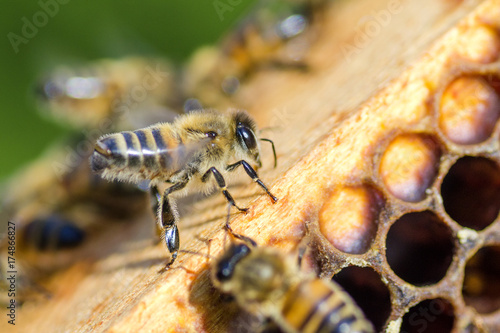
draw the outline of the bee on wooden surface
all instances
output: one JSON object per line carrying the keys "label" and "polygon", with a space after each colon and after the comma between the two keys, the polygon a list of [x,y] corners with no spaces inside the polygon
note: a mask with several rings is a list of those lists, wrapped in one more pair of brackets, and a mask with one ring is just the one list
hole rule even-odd
{"label": "bee on wooden surface", "polygon": [[164,59],[152,59],[136,57],[130,57],[121,59],[105,59],[96,61],[80,67],[58,67],[40,83],[36,90],[43,109],[49,116],[79,128],[99,128],[112,125],[114,130],[122,130],[144,126],[161,121],[172,120],[174,115],[182,111],[182,102],[179,98],[176,69]]}
{"label": "bee on wooden surface", "polygon": [[[256,125],[246,112],[240,111],[225,115],[214,110],[198,110],[178,118],[172,123],[162,123],[131,132],[122,132],[105,136],[97,141],[91,160],[92,169],[107,179],[137,182],[150,179],[153,196],[157,201],[157,221],[164,240],[172,256],[169,266],[176,260],[179,244],[179,236],[177,226],[177,211],[169,202],[170,194],[182,195],[194,189],[208,191],[213,187],[209,182],[212,176],[228,202],[242,212],[247,210],[238,206],[227,189],[224,175],[242,165],[247,174],[264,189],[274,203],[277,199],[257,176],[256,171],[246,160],[253,162],[257,167],[261,167],[260,151]],[[161,195],[157,186],[165,182],[171,184]],[[267,139],[260,139],[272,142]]]}
{"label": "bee on wooden surface", "polygon": [[223,292],[233,296],[240,307],[252,314],[263,316],[272,320],[284,331],[297,333],[302,332],[375,332],[373,327],[351,297],[338,285],[334,282],[307,275],[300,270],[295,259],[269,247],[257,247],[255,242],[247,237],[239,235],[234,235],[245,243],[233,243],[218,259],[212,268],[212,281],[217,288]]}

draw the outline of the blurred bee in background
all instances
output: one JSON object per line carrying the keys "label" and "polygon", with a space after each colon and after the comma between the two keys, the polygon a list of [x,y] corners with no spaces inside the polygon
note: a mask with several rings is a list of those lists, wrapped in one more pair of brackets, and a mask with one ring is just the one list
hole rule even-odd
{"label": "blurred bee in background", "polygon": [[133,57],[114,60],[106,59],[93,62],[78,68],[61,67],[56,69],[39,84],[36,91],[42,105],[42,111],[52,119],[72,125],[77,130],[83,130],[85,134],[73,134],[72,138],[50,150],[46,155],[12,178],[3,190],[2,207],[3,215],[21,225],[26,226],[35,220],[50,220],[54,214],[59,215],[83,229],[94,220],[102,220],[101,215],[105,218],[125,219],[141,210],[147,200],[145,192],[130,184],[104,181],[90,170],[88,159],[93,149],[93,142],[101,135],[113,130],[124,130],[154,123],[160,120],[171,120],[177,114],[170,105],[176,104],[175,72],[170,63],[164,60]]}
{"label": "blurred bee in background", "polygon": [[255,241],[245,236],[234,234],[227,223],[226,229],[234,236],[244,243],[232,243],[216,261],[212,268],[212,282],[222,292],[233,296],[239,306],[254,315],[270,319],[286,332],[374,332],[373,326],[365,317],[362,311],[350,296],[336,283],[305,274],[300,270],[295,258],[268,247],[257,247]]}
{"label": "blurred bee in background", "polygon": [[202,47],[195,53],[186,67],[183,86],[186,96],[194,97],[186,101],[185,110],[202,107],[235,107],[228,98],[237,92],[242,81],[256,71],[263,69],[295,69],[304,70],[308,68],[304,60],[308,50],[315,39],[311,27],[314,22],[318,20],[317,15],[330,0],[273,0],[271,1],[260,1],[255,7],[222,42],[219,46]]}
{"label": "blurred bee in background", "polygon": [[104,59],[92,62],[84,66],[72,68],[61,66],[45,77],[39,84],[36,89],[42,109],[51,117],[79,128],[102,128],[105,120],[105,126],[111,126],[115,130],[123,130],[146,126],[161,121],[171,121],[175,115],[182,113],[182,95],[176,82],[178,78],[178,71],[166,59],[153,59],[137,57],[131,57],[120,59]]}
{"label": "blurred bee in background", "polygon": [[[7,292],[11,286],[12,281],[7,280],[13,270],[16,276],[15,280],[16,288],[13,288],[16,302],[19,306],[27,300],[31,300],[41,297],[45,298],[50,297],[51,293],[39,283],[39,279],[44,277],[44,272],[41,272],[38,262],[30,265],[30,261],[27,257],[27,251],[31,251],[37,253],[39,251],[52,251],[68,249],[75,247],[81,244],[86,236],[86,231],[75,225],[72,221],[66,220],[61,216],[55,214],[50,216],[40,217],[31,221],[24,226],[8,221],[8,234],[12,236],[7,238],[7,232],[0,240],[0,248],[2,252],[0,256],[0,290],[4,291],[0,297],[0,304],[7,304],[11,301],[7,299]],[[37,261],[42,257],[37,255]],[[22,227],[18,230],[16,226]]]}
{"label": "blurred bee in background", "polygon": [[[18,235],[18,248],[21,254],[25,249],[31,249],[35,252],[46,250],[52,251],[74,246],[81,244],[90,230],[100,230],[108,220],[124,221],[145,212],[148,205],[147,193],[135,186],[116,182],[107,182],[91,172],[88,162],[88,154],[80,157],[71,164],[67,163],[65,150],[58,146],[11,178],[2,191],[1,211],[2,220],[15,222]],[[35,258],[33,265],[45,270],[50,268],[39,264]]]}
{"label": "blurred bee in background", "polygon": [[[246,211],[246,209],[238,207],[227,189],[224,175],[242,166],[250,178],[259,184],[275,203],[277,199],[257,176],[256,170],[245,160],[250,160],[257,167],[261,167],[259,140],[255,123],[245,111],[237,111],[227,115],[213,110],[198,110],[178,118],[172,123],[162,123],[131,132],[127,131],[104,136],[97,141],[91,160],[92,169],[107,179],[134,182],[145,180],[151,180],[153,198],[157,199],[157,222],[164,241],[171,254],[171,259],[167,267],[175,261],[179,247],[179,234],[177,226],[178,214],[175,207],[169,200],[172,194],[179,196],[187,194],[191,190],[208,192],[217,184],[229,203],[241,211]],[[161,195],[158,187],[165,183],[172,184]],[[273,143],[273,149],[276,165],[276,156]],[[213,175],[215,184],[210,181]]]}
{"label": "blurred bee in background", "polygon": [[[117,223],[130,220],[139,215],[148,213],[148,194],[136,186],[115,182],[107,182],[91,172],[88,162],[88,154],[80,157],[71,164],[67,164],[66,153],[62,147],[56,147],[14,176],[3,187],[0,205],[0,218],[13,224],[16,230],[15,255],[18,282],[16,301],[21,303],[27,300],[35,300],[50,295],[50,291],[42,287],[42,281],[56,271],[74,264],[80,259],[92,259],[94,254],[80,252],[85,241],[108,229],[111,221]],[[7,239],[0,239],[0,248],[2,255],[0,259],[0,270],[5,271]],[[54,165],[65,165],[55,170]],[[6,287],[0,284],[0,289]]]}

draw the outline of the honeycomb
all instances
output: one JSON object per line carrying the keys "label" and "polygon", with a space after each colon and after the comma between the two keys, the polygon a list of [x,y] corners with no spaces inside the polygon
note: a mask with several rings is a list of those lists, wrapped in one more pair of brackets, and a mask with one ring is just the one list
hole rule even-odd
{"label": "honeycomb", "polygon": [[349,178],[349,184],[338,184],[326,196],[317,216],[310,225],[315,250],[311,260],[316,261],[317,271],[340,284],[353,296],[378,331],[403,332],[500,332],[500,121],[500,72],[498,27],[480,26],[466,30],[465,35],[479,35],[485,39],[483,52],[474,53],[470,47],[444,76],[442,84],[433,89],[428,97],[428,117],[410,127],[397,129],[380,139],[371,155],[371,170],[356,178]]}

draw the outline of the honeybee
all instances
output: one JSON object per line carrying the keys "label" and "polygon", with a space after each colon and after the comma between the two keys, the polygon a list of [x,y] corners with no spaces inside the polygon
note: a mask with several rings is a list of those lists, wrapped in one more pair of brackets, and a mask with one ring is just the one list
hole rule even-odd
{"label": "honeybee", "polygon": [[374,328],[351,297],[336,283],[313,276],[309,276],[300,271],[295,259],[269,247],[257,247],[254,241],[245,236],[237,235],[245,243],[233,243],[216,261],[212,268],[212,280],[215,286],[222,292],[232,295],[240,307],[252,314],[263,316],[272,320],[283,330],[290,333],[309,332],[374,332]]}
{"label": "honeybee", "polygon": [[80,67],[62,67],[57,68],[40,82],[36,89],[43,111],[51,117],[72,125],[78,128],[100,128],[112,126],[114,130],[124,130],[144,126],[161,121],[167,121],[172,120],[174,115],[182,112],[182,102],[178,88],[178,72],[166,59],[153,59],[137,57],[129,57],[121,59],[102,59]]}
{"label": "honeybee", "polygon": [[[91,166],[94,171],[100,173],[105,179],[137,182],[149,179],[153,196],[156,200],[157,222],[164,241],[171,254],[171,261],[167,264],[167,268],[175,261],[179,247],[179,235],[177,225],[178,214],[175,208],[169,201],[171,195],[184,195],[192,189],[209,190],[213,187],[208,183],[212,176],[228,202],[242,212],[248,209],[238,207],[227,189],[224,174],[232,171],[241,165],[249,176],[262,187],[274,203],[278,200],[258,177],[256,171],[245,159],[252,161],[257,167],[261,167],[260,150],[255,122],[245,111],[237,111],[226,115],[213,110],[197,110],[178,118],[172,123],[162,123],[131,132],[127,131],[104,136],[97,141],[91,160]],[[164,182],[171,184],[161,195],[157,186]],[[268,139],[260,139],[271,142],[276,162],[276,156],[272,142]]]}

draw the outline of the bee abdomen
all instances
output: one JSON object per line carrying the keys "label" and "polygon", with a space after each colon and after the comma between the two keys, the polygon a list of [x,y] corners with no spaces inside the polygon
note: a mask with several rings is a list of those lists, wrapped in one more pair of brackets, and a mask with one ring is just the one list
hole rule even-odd
{"label": "bee abdomen", "polygon": [[364,333],[373,332],[372,326],[364,317],[361,311],[347,293],[327,281],[318,279],[303,281],[287,299],[282,311],[283,319],[290,328],[296,332],[310,333],[339,332],[355,332]]}
{"label": "bee abdomen", "polygon": [[169,165],[167,160],[169,154],[165,154],[168,148],[161,134],[159,129],[142,129],[131,132],[121,132],[124,141],[126,146],[127,168],[134,171],[142,169],[146,172],[157,172],[162,168],[164,169]]}
{"label": "bee abdomen", "polygon": [[97,172],[107,169],[117,169],[136,174],[140,170],[146,178],[156,173],[167,170],[172,167],[171,157],[169,153],[169,147],[162,134],[160,129],[156,128],[147,128],[131,132],[127,131],[118,133],[103,138],[98,141],[91,162],[93,170]]}
{"label": "bee abdomen", "polygon": [[94,172],[100,172],[109,169],[119,169],[123,168],[128,164],[126,154],[125,156],[126,148],[125,141],[120,133],[108,136],[107,136],[98,140],[91,158],[91,167]]}
{"label": "bee abdomen", "polygon": [[[169,153],[169,148],[170,148],[168,144],[165,140],[161,132],[161,130],[156,128],[151,130],[151,133],[156,150],[157,164],[155,165],[158,170],[158,163],[160,168],[166,170],[172,167],[172,159]],[[156,159],[155,162],[156,164]]]}

